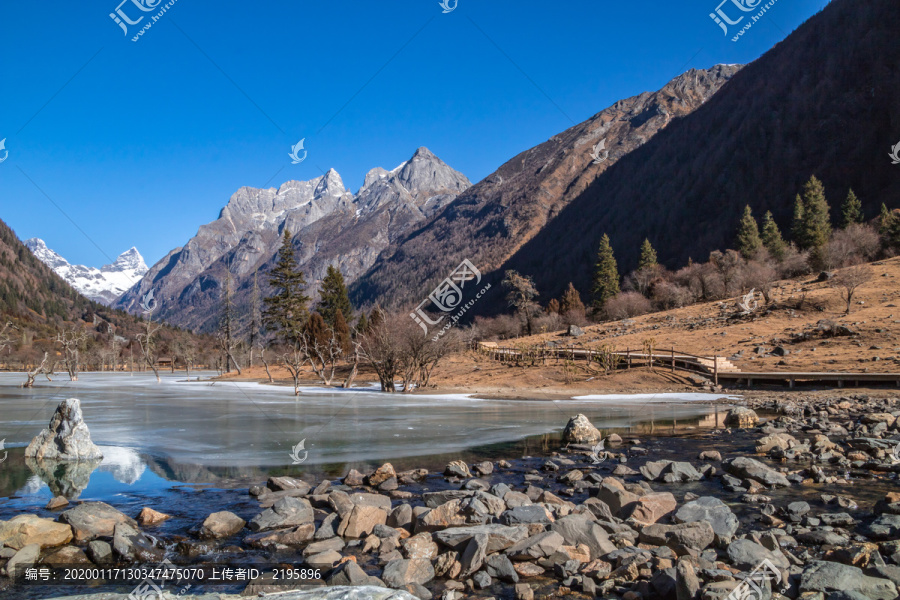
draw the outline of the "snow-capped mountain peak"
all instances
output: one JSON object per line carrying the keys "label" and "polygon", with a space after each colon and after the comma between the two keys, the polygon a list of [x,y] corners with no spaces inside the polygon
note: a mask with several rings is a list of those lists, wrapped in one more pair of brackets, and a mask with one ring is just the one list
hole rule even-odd
{"label": "snow-capped mountain peak", "polygon": [[141,279],[148,269],[139,251],[134,247],[121,254],[114,262],[99,269],[82,265],[72,265],[63,257],[48,247],[44,241],[38,238],[31,238],[24,243],[38,259],[50,268],[80,293],[90,299],[106,305],[110,305]]}

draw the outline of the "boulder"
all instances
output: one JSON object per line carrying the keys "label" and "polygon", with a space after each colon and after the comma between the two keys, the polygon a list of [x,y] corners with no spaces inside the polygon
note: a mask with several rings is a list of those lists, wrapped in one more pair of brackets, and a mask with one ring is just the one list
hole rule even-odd
{"label": "boulder", "polygon": [[369,486],[376,487],[393,478],[396,479],[397,475],[393,466],[389,463],[385,463],[372,474],[366,478]]}
{"label": "boulder", "polygon": [[365,537],[371,534],[376,525],[385,525],[388,517],[388,512],[379,507],[366,505],[355,505],[349,514],[341,520],[337,533],[344,538],[357,539]]}
{"label": "boulder", "polygon": [[553,531],[545,531],[529,537],[516,543],[505,550],[505,553],[514,560],[535,560],[548,557],[554,554],[565,542],[564,538],[558,533]]}
{"label": "boulder", "polygon": [[112,537],[116,526],[121,523],[125,523],[136,529],[137,522],[106,503],[100,502],[85,502],[62,513],[59,518],[60,522],[68,524],[72,528],[75,542],[81,544],[102,537]]}
{"label": "boulder", "polygon": [[651,481],[662,481],[668,483],[691,482],[703,479],[703,474],[696,470],[691,463],[675,461],[653,461],[645,463],[640,469],[641,474],[647,479]]}
{"label": "boulder", "polygon": [[664,517],[674,512],[677,507],[677,502],[674,496],[668,492],[661,492],[644,495],[640,497],[637,502],[631,505],[625,517],[641,525],[647,525],[655,523]]}
{"label": "boulder", "polygon": [[136,521],[143,527],[154,526],[159,524],[171,518],[171,516],[154,510],[148,507],[144,507],[139,514]]}
{"label": "boulder", "polygon": [[280,500],[271,508],[267,509],[252,519],[249,524],[249,528],[255,532],[292,527],[314,522],[314,515],[312,507],[306,499],[291,497],[287,497]]}
{"label": "boulder", "polygon": [[304,495],[310,492],[311,486],[303,480],[285,476],[271,477],[267,480],[267,488],[274,492],[281,492],[285,491],[296,492],[300,495]]}
{"label": "boulder", "polygon": [[802,572],[799,586],[800,592],[823,592],[848,591],[857,592],[872,600],[892,600],[897,597],[897,589],[894,583],[887,579],[878,578],[864,575],[862,570],[856,567],[833,562],[813,560],[809,562]]}
{"label": "boulder", "polygon": [[10,558],[5,567],[8,575],[12,578],[22,574],[24,570],[30,567],[36,563],[40,556],[41,548],[39,544],[29,544],[20,549]]}
{"label": "boulder", "polygon": [[25,458],[46,459],[64,461],[85,461],[102,459],[103,455],[98,447],[91,441],[89,429],[84,422],[79,399],[71,398],[60,403],[51,419],[48,427],[40,432],[31,442],[26,449]]}
{"label": "boulder", "polygon": [[726,427],[747,428],[756,427],[759,423],[759,419],[756,413],[751,409],[744,407],[735,407],[728,412],[723,423]]}
{"label": "boulder", "polygon": [[579,544],[584,544],[589,548],[591,559],[595,559],[616,550],[616,546],[610,541],[607,533],[601,526],[584,515],[574,514],[558,520],[549,528],[562,536],[565,541],[566,545],[575,546]]}
{"label": "boulder", "polygon": [[402,588],[411,583],[425,584],[435,578],[435,572],[430,561],[421,559],[400,559],[391,561],[386,565],[381,578],[387,585],[393,588]]}
{"label": "boulder", "polygon": [[456,460],[449,463],[445,468],[444,475],[447,476],[462,478],[464,479],[473,477],[472,476],[467,464],[463,461]]}
{"label": "boulder", "polygon": [[563,440],[570,443],[590,443],[598,441],[602,439],[602,434],[595,428],[584,414],[578,414],[570,419],[564,431]]}
{"label": "boulder", "polygon": [[723,464],[725,470],[735,476],[746,479],[751,479],[760,483],[773,487],[789,487],[790,483],[784,475],[760,462],[754,459],[746,457],[738,457],[727,459]]}
{"label": "boulder", "polygon": [[706,522],[710,524],[715,534],[716,542],[722,544],[727,544],[734,536],[739,526],[739,520],[725,503],[714,497],[704,496],[687,503],[677,510],[674,516],[675,523]]}
{"label": "boulder", "polygon": [[786,450],[798,445],[798,441],[790,434],[778,432],[765,436],[757,441],[755,449],[756,453],[764,454],[769,452],[774,449]]}
{"label": "boulder", "polygon": [[714,543],[715,535],[713,528],[707,521],[694,522],[671,525],[661,524],[654,524],[642,528],[640,532],[640,542],[646,544],[657,546],[666,546],[673,549],[677,549],[681,547],[698,551],[702,551]]}
{"label": "boulder", "polygon": [[750,571],[758,566],[764,560],[768,560],[779,569],[786,569],[790,566],[790,562],[784,554],[777,550],[771,551],[760,544],[748,539],[740,539],[732,542],[728,545],[727,550],[730,564],[743,571]]}
{"label": "boulder", "polygon": [[116,553],[126,560],[131,562],[152,563],[159,562],[165,556],[165,550],[157,547],[153,540],[128,523],[119,523],[115,526],[112,546]]}
{"label": "boulder", "polygon": [[543,506],[538,504],[532,504],[515,507],[506,511],[500,516],[500,522],[506,525],[529,524],[538,523],[548,525],[554,521],[551,513]]}
{"label": "boulder", "polygon": [[361,586],[368,585],[372,579],[355,561],[349,560],[340,565],[330,574],[326,580],[327,586]]}
{"label": "boulder", "polygon": [[19,515],[6,522],[0,521],[0,549],[4,546],[19,550],[29,545],[37,545],[41,548],[46,548],[65,545],[73,539],[73,531],[69,525],[38,517],[34,515]]}
{"label": "boulder", "polygon": [[421,533],[401,541],[401,545],[407,558],[412,560],[419,559],[430,560],[436,558],[438,554],[438,546],[433,540],[431,534],[425,533]]}
{"label": "boulder", "polygon": [[222,511],[211,514],[205,519],[200,528],[199,535],[201,539],[220,539],[229,537],[234,535],[243,529],[247,522],[233,513],[226,511]]}
{"label": "boulder", "polygon": [[284,546],[289,547],[296,547],[304,544],[312,538],[315,532],[315,525],[311,523],[290,528],[273,530],[261,532],[247,536],[244,540],[244,544],[248,545],[255,548],[264,548]]}
{"label": "boulder", "polygon": [[481,569],[488,554],[488,535],[484,533],[478,533],[471,538],[467,544],[460,558],[462,567],[461,576],[467,577],[472,575]]}
{"label": "boulder", "polygon": [[455,527],[434,533],[434,539],[448,548],[458,551],[463,551],[471,538],[475,535],[482,533],[488,535],[488,554],[499,552],[526,538],[528,533],[527,527],[522,525],[514,526],[509,526],[493,524],[468,527]]}
{"label": "boulder", "polygon": [[53,552],[41,560],[42,564],[55,568],[61,568],[77,566],[88,567],[93,566],[91,562],[83,550],[74,546],[65,546]]}

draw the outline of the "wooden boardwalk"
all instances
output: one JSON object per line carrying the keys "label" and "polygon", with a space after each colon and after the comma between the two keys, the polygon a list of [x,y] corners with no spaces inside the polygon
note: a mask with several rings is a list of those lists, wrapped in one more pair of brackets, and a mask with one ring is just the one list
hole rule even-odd
{"label": "wooden boardwalk", "polygon": [[689,372],[710,377],[715,385],[723,382],[750,387],[757,383],[783,383],[792,389],[797,382],[824,383],[836,383],[839,388],[849,385],[858,386],[862,383],[886,383],[900,386],[900,373],[780,371],[759,372],[741,371],[723,356],[704,357],[671,349],[648,352],[644,350],[597,350],[567,346],[525,348],[503,347],[494,342],[477,342],[473,348],[494,360],[527,365],[545,364],[549,361],[580,361],[597,363],[607,371],[646,367]]}

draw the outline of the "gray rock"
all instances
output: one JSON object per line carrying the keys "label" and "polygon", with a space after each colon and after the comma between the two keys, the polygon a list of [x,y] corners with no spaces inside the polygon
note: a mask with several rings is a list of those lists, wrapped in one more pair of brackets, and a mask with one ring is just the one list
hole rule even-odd
{"label": "gray rock", "polygon": [[478,534],[486,534],[488,538],[488,554],[499,552],[526,538],[528,533],[527,527],[522,525],[514,526],[508,526],[496,524],[467,527],[454,527],[433,533],[435,540],[447,547],[459,552],[463,551],[471,538]]}
{"label": "gray rock", "polygon": [[689,560],[682,558],[677,562],[676,569],[676,596],[677,600],[697,600],[700,594],[701,584],[693,566]]}
{"label": "gray rock", "polygon": [[160,561],[164,556],[165,552],[162,548],[157,548],[154,542],[140,531],[126,523],[120,523],[115,526],[112,546],[116,553],[126,560],[133,562],[152,563]]}
{"label": "gray rock", "polygon": [[24,570],[36,563],[40,556],[41,548],[39,544],[29,544],[20,549],[10,558],[5,567],[7,572],[11,578],[24,573]]}
{"label": "gray rock", "polygon": [[59,520],[70,525],[74,533],[74,539],[76,543],[84,543],[100,537],[112,537],[117,524],[126,523],[136,530],[138,527],[137,522],[106,503],[100,502],[85,502],[60,514]]}
{"label": "gray rock", "polygon": [[823,561],[811,561],[805,568],[801,575],[800,586],[800,592],[827,592],[850,591],[862,593],[866,598],[873,600],[894,600],[897,595],[897,589],[894,583],[889,580],[864,575],[861,569],[839,563]]}
{"label": "gray rock", "polygon": [[881,514],[867,527],[869,536],[877,540],[891,540],[900,538],[900,515],[886,514]]}
{"label": "gray rock", "polygon": [[725,419],[724,424],[728,427],[747,428],[754,427],[759,424],[759,419],[756,413],[752,410],[745,407],[736,407],[728,412]]}
{"label": "gray rock", "polygon": [[513,584],[518,583],[519,577],[512,563],[506,555],[502,554],[496,554],[489,557],[486,561],[486,565],[485,570],[491,577],[496,578],[504,582]]}
{"label": "gray rock", "polygon": [[529,537],[511,546],[504,552],[514,560],[534,560],[551,556],[554,553],[565,543],[564,539],[559,533],[551,531],[545,531]]}
{"label": "gray rock", "polygon": [[570,419],[563,433],[563,441],[573,443],[589,443],[598,441],[602,439],[602,435],[591,423],[586,416],[582,414],[578,414]]}
{"label": "gray rock", "polygon": [[251,530],[255,532],[292,527],[314,522],[314,513],[309,501],[305,499],[292,497],[287,497],[280,500],[271,508],[267,509],[252,519],[248,525]]}
{"label": "gray rock", "polygon": [[85,461],[102,459],[103,455],[98,447],[91,441],[89,429],[84,422],[79,399],[71,398],[60,403],[50,421],[48,428],[44,429],[31,442],[26,449],[25,458],[46,459],[65,461]]}
{"label": "gray rock", "polygon": [[327,577],[326,582],[328,586],[362,586],[370,584],[370,576],[355,562],[351,560],[340,565]]}
{"label": "gray rock", "polygon": [[538,523],[548,525],[552,523],[552,519],[547,510],[542,505],[533,504],[524,506],[515,507],[503,513],[500,518],[501,523],[506,525],[529,524]]}
{"label": "gray rock", "polygon": [[702,551],[714,543],[716,537],[712,525],[706,521],[691,522],[673,525],[661,524],[654,524],[643,527],[640,532],[640,541],[645,544],[668,547],[674,549],[682,547],[698,551]]}
{"label": "gray rock", "polygon": [[551,525],[551,530],[560,534],[568,545],[576,546],[582,543],[587,545],[591,554],[591,559],[595,559],[615,550],[615,546],[609,539],[607,532],[595,522],[583,515],[573,514],[558,520]]}
{"label": "gray rock", "polygon": [[738,457],[725,460],[723,463],[724,468],[731,474],[741,478],[750,479],[769,486],[776,487],[789,487],[790,483],[784,475],[760,462],[754,459],[746,457]]}
{"label": "gray rock", "polygon": [[435,573],[430,561],[419,559],[412,560],[406,559],[398,559],[388,563],[385,568],[381,578],[389,587],[396,588],[402,588],[411,583],[425,584],[434,579]]}
{"label": "gray rock", "polygon": [[488,553],[488,535],[481,533],[473,536],[469,541],[460,559],[462,566],[462,575],[465,577],[469,576],[476,572],[481,568]]}
{"label": "gray rock", "polygon": [[114,560],[113,551],[109,543],[99,540],[95,540],[88,543],[86,552],[91,561],[97,565],[104,566],[111,564]]}
{"label": "gray rock", "polygon": [[779,551],[771,551],[759,544],[748,539],[740,539],[732,542],[728,545],[727,552],[730,563],[737,568],[745,571],[749,571],[755,568],[764,560],[768,560],[779,569],[786,569],[790,566],[790,562],[784,554]]}
{"label": "gray rock", "polygon": [[232,513],[227,511],[213,513],[206,518],[201,526],[199,534],[201,539],[219,539],[232,536],[242,530],[246,524],[244,520]]}
{"label": "gray rock", "polygon": [[463,479],[473,477],[466,463],[458,460],[451,462],[445,467],[444,474],[445,476],[456,477]]}
{"label": "gray rock", "polygon": [[717,543],[726,544],[733,538],[739,526],[739,521],[728,506],[716,497],[704,496],[687,503],[677,510],[674,516],[675,523],[687,523],[704,521],[710,524],[715,534]]}
{"label": "gray rock", "polygon": [[663,481],[669,483],[697,481],[703,479],[703,475],[693,467],[690,463],[673,461],[650,461],[640,468],[641,474],[647,479],[651,481]]}
{"label": "gray rock", "polygon": [[481,571],[476,573],[473,577],[473,581],[476,589],[484,589],[490,587],[492,580],[490,576],[485,571]]}

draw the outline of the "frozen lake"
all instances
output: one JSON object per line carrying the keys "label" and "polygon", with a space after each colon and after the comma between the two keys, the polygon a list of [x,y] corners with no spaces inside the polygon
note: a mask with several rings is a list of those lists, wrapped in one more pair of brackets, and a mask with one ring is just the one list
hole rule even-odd
{"label": "frozen lake", "polygon": [[[345,469],[392,460],[396,465],[429,466],[426,459],[470,454],[502,444],[560,435],[570,415],[585,413],[600,430],[636,431],[644,435],[663,431],[674,426],[715,427],[714,407],[694,402],[721,397],[712,395],[589,396],[569,401],[508,401],[475,399],[460,395],[421,395],[383,394],[371,389],[338,390],[307,387],[297,400],[291,388],[258,384],[186,381],[183,373],[164,374],[161,384],[148,374],[83,373],[76,383],[58,375],[53,382],[39,380],[35,389],[19,389],[24,375],[0,373],[0,440],[5,440],[10,459],[0,464],[0,497],[18,494],[52,493],[45,485],[56,476],[25,465],[22,449],[48,422],[60,400],[79,397],[94,442],[104,450],[105,460],[95,472],[62,474],[82,489],[90,477],[91,492],[102,484],[104,496],[120,487],[133,491],[143,485],[156,490],[167,482],[192,483],[261,476],[269,472],[300,474],[313,471],[339,477]],[[293,454],[292,449],[305,439],[304,448]],[[294,456],[305,460],[295,465]]]}

